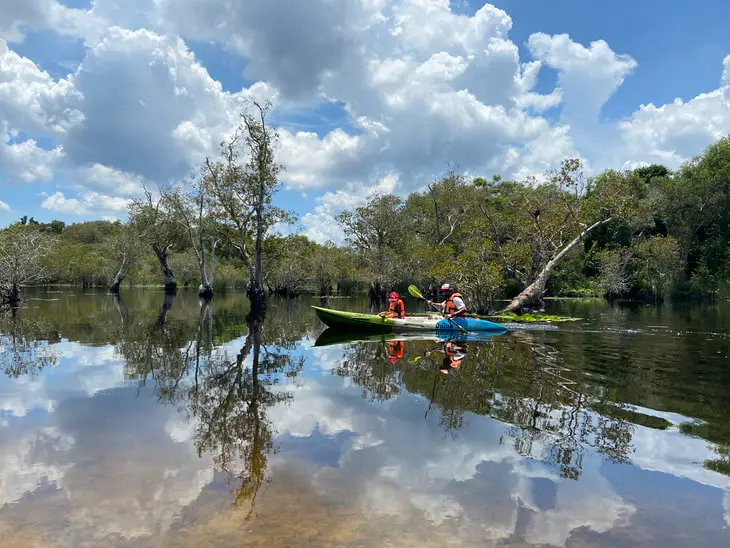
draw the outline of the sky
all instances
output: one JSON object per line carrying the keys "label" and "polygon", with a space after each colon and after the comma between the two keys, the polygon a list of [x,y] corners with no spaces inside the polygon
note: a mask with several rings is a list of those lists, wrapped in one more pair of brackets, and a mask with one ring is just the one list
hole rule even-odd
{"label": "sky", "polygon": [[248,97],[272,101],[271,121],[280,133],[276,156],[285,169],[275,202],[298,213],[298,223],[281,230],[300,232],[320,242],[343,240],[334,216],[343,209],[358,206],[376,191],[404,195],[422,188],[452,167],[468,175],[519,178],[546,173],[568,156],[582,159],[587,175],[609,168],[624,169],[657,162],[674,169],[730,132],[730,1],[708,0],[691,5],[673,0],[594,2],[582,0],[495,0],[489,4],[459,0],[266,0],[4,0],[0,5],[0,227],[27,215],[42,221],[57,219],[70,223],[94,219],[125,219],[129,199],[140,195],[143,183],[152,189],[188,178],[234,129]]}

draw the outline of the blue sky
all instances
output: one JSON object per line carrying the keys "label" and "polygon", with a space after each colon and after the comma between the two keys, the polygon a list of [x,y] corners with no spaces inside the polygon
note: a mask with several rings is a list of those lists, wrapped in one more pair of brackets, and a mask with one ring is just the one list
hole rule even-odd
{"label": "blue sky", "polygon": [[[727,23],[730,19],[730,2],[722,0],[704,0],[690,4],[674,0],[617,0],[606,2],[579,0],[493,0],[492,4],[505,10],[513,18],[512,40],[519,45],[521,57],[528,58],[530,54],[523,45],[534,31],[555,34],[568,33],[575,41],[585,44],[597,40],[605,40],[614,51],[631,55],[639,64],[638,69],[620,88],[605,106],[605,116],[613,118],[620,118],[630,113],[643,103],[663,104],[672,102],[677,97],[687,100],[699,94],[716,88],[719,80],[718,68],[730,50],[730,34],[727,30]],[[544,90],[555,84],[555,75],[546,75],[541,81]],[[482,2],[470,2],[470,6],[479,6]]]}
{"label": "blue sky", "polygon": [[[580,58],[580,50],[564,51],[554,39],[548,46],[554,55],[574,55],[573,60],[539,59],[543,62],[534,92],[549,95],[563,76],[573,84],[572,97],[589,97],[605,88],[611,62],[619,67],[622,55],[628,55],[638,63],[608,95],[594,121],[561,118],[571,90],[566,86],[565,101],[542,112],[523,111],[549,124],[541,136],[529,129],[493,130],[482,118],[445,128],[434,103],[414,101],[411,111],[398,106],[391,112],[377,106],[384,96],[363,87],[354,70],[358,59],[343,49],[344,62],[306,57],[308,47],[321,56],[328,43],[348,45],[349,36],[335,35],[340,13],[324,12],[311,15],[313,23],[330,25],[286,40],[288,36],[257,35],[248,51],[241,45],[260,29],[231,27],[238,40],[205,28],[202,15],[186,19],[183,14],[157,13],[166,26],[150,28],[152,18],[136,20],[131,15],[117,21],[119,0],[100,0],[95,6],[107,24],[182,37],[186,46],[225,92],[236,94],[260,81],[283,92],[302,83],[294,81],[300,63],[311,63],[312,74],[320,69],[329,103],[310,89],[295,97],[279,93],[281,102],[272,119],[286,131],[286,142],[302,146],[302,153],[287,165],[287,174],[298,181],[276,195],[277,204],[308,217],[303,227],[314,234],[318,225],[326,225],[341,204],[353,204],[378,185],[377,174],[396,172],[400,193],[416,189],[452,161],[469,172],[522,174],[543,169],[553,160],[544,143],[561,141],[547,134],[567,126],[569,138],[554,149],[555,163],[570,150],[598,168],[660,158],[676,163],[698,153],[718,135],[730,133],[727,105],[718,94],[711,106],[719,113],[713,127],[705,130],[700,116],[691,105],[674,113],[654,113],[651,120],[639,120],[617,138],[619,120],[632,120],[640,104],[666,105],[680,97],[684,102],[721,88],[724,58],[730,54],[730,34],[725,23],[730,20],[730,1],[706,0],[689,8],[684,3],[660,0],[603,2],[580,1],[494,0],[491,4],[505,11],[513,22],[506,38],[518,46],[520,63],[534,60],[527,42],[533,33],[566,34],[577,48],[590,48],[593,41],[606,40],[611,53],[571,72],[570,64]],[[57,217],[69,223],[113,214],[110,209],[96,209],[104,197],[125,196],[94,187],[95,196],[84,195],[84,165],[74,164],[73,145],[64,136],[32,127],[14,127],[11,117],[9,146],[33,137],[38,147],[49,150],[61,143],[67,155],[48,181],[19,182],[15,164],[0,167],[0,198],[11,210],[0,204],[0,226],[27,214],[45,222]],[[23,19],[23,41],[11,40],[7,46],[58,81],[78,70],[95,38],[86,26],[73,33],[54,20],[43,24]],[[359,48],[371,62],[400,56],[409,43],[391,46],[381,35],[357,35]],[[509,81],[489,66],[479,68],[468,87],[485,86],[479,104],[490,106]],[[405,61],[421,55],[420,63],[442,51],[461,56],[445,34],[425,48],[401,56]],[[366,136],[344,108],[349,103],[355,116],[385,124],[389,131]],[[339,141],[329,143],[327,134],[338,128],[359,137],[353,154]],[[483,3],[452,2],[451,13],[473,17]],[[158,109],[148,122],[154,127],[157,114],[164,123],[187,119],[186,111],[165,114]],[[60,192],[64,202],[53,210],[40,205],[42,199]],[[432,98],[440,97],[445,85],[455,94],[460,87],[446,80],[433,86]],[[612,138],[617,143],[604,158],[593,143]],[[135,134],[127,133],[111,143],[134,150]],[[148,0],[132,0],[130,14],[152,9]],[[673,142],[670,135],[682,133],[689,118],[696,120],[682,141]],[[86,0],[63,0],[64,6],[87,9],[91,4]],[[272,68],[251,65],[246,55],[268,59]],[[518,161],[505,161],[508,147],[519,149]],[[215,131],[207,128],[211,144],[222,129],[216,122]],[[273,24],[271,13],[265,13],[258,25]],[[299,131],[315,132],[316,141],[295,134]],[[96,91],[79,89],[86,102]],[[261,15],[251,7],[241,18]],[[651,142],[651,135],[664,134],[663,141]],[[393,7],[408,4],[408,0],[392,0]],[[147,102],[146,90],[140,90],[140,104]],[[507,120],[518,118],[519,112],[507,112]],[[332,85],[327,73],[342,80]],[[12,96],[0,108],[12,108]],[[317,165],[307,165],[307,158],[319,159]],[[411,75],[397,84],[407,87]],[[490,38],[484,35],[482,52]],[[351,24],[344,14],[341,25]]]}

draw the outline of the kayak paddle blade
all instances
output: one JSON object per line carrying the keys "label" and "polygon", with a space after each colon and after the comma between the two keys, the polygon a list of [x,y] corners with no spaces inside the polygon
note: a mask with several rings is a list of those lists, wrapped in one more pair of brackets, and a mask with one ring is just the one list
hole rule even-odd
{"label": "kayak paddle blade", "polygon": [[423,296],[419,290],[415,285],[409,285],[408,288],[408,292],[413,296],[419,299],[423,299],[424,297]]}

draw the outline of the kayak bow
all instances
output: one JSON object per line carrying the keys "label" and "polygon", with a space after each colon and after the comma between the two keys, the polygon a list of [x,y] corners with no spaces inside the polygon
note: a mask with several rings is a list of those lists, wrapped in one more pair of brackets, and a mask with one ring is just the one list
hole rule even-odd
{"label": "kayak bow", "polygon": [[507,328],[501,324],[478,318],[454,318],[450,320],[439,316],[413,317],[407,317],[403,319],[382,317],[376,314],[361,313],[329,309],[312,305],[321,321],[332,329],[365,331],[387,333],[398,331],[460,331],[464,329],[468,331],[499,332],[506,332]]}

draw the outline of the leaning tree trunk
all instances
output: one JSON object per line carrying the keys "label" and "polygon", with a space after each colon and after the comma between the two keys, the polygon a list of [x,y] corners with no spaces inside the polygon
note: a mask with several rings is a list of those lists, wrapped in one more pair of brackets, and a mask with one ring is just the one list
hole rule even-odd
{"label": "leaning tree trunk", "polygon": [[118,272],[109,288],[109,292],[115,295],[119,295],[120,286],[122,282],[126,277],[127,273],[129,269],[129,262],[127,256],[125,255],[122,260],[122,263]]}
{"label": "leaning tree trunk", "polygon": [[170,245],[163,248],[155,247],[153,248],[161,267],[165,291],[174,293],[177,289],[177,283],[176,278],[168,263],[168,254]]}
{"label": "leaning tree trunk", "polygon": [[501,312],[514,312],[531,304],[541,301],[552,272],[559,262],[577,245],[596,228],[611,221],[612,217],[598,222],[587,228],[574,239],[565,246],[548,262],[533,282],[529,285],[504,308]]}

